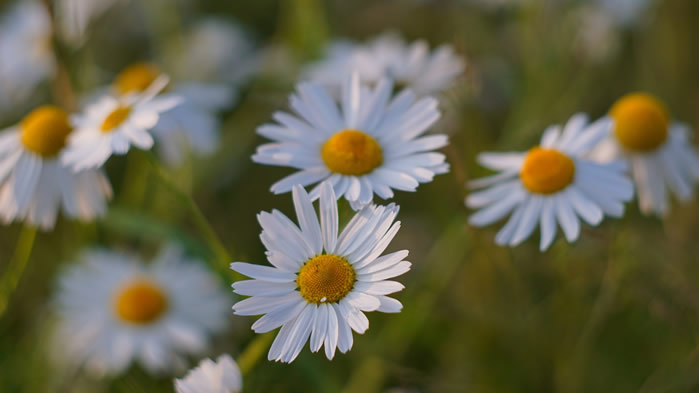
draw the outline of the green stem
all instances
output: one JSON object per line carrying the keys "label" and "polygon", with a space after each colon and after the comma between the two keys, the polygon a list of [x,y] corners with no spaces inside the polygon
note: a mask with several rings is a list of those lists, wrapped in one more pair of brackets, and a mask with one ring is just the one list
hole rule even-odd
{"label": "green stem", "polygon": [[149,155],[149,161],[151,164],[152,172],[165,187],[184,204],[186,205],[191,214],[191,218],[195,226],[202,236],[215,256],[217,268],[230,274],[234,280],[239,280],[244,278],[239,273],[231,271],[229,265],[233,260],[231,256],[216,233],[211,226],[203,213],[191,196],[180,189],[180,188],[161,167],[153,156]]}
{"label": "green stem", "polygon": [[25,225],[21,230],[14,254],[8,265],[7,269],[0,280],[0,316],[1,318],[7,308],[11,296],[15,290],[26,268],[35,240],[38,228]]}
{"label": "green stem", "polygon": [[240,368],[242,375],[246,376],[264,355],[274,339],[274,332],[269,332],[264,334],[259,335],[248,344],[238,358],[237,362]]}

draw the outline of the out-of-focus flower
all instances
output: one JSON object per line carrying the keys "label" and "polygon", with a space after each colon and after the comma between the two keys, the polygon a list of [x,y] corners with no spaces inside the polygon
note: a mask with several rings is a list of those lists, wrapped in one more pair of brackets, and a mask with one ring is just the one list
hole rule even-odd
{"label": "out-of-focus flower", "polygon": [[142,149],[150,149],[154,142],[150,131],[156,126],[162,113],[171,109],[181,103],[181,98],[171,94],[157,95],[168,85],[168,77],[164,75],[157,76],[154,80],[144,80],[142,75],[124,75],[116,84],[123,94],[117,98],[107,94],[88,106],[82,114],[75,116],[76,130],[70,137],[69,149],[62,158],[63,162],[72,166],[77,170],[102,166],[106,160],[114,154],[122,155],[127,153],[132,145]]}
{"label": "out-of-focus flower", "polygon": [[[327,179],[333,187],[338,198],[343,196],[356,207],[372,202],[374,192],[383,199],[394,197],[392,189],[414,192],[419,184],[432,181],[434,175],[448,172],[449,168],[444,155],[432,151],[448,144],[447,135],[422,136],[440,117],[437,100],[431,97],[416,98],[410,90],[404,90],[392,99],[393,84],[387,79],[380,80],[373,89],[360,85],[358,74],[354,74],[345,80],[340,107],[324,88],[314,83],[299,83],[296,94],[291,96],[291,107],[301,118],[282,112],[275,113],[274,118],[279,124],[267,124],[258,128],[258,133],[275,141],[260,146],[252,158],[257,163],[293,167],[301,170],[272,185],[271,191],[277,194],[287,192],[296,184],[305,186]],[[320,185],[310,192],[314,200],[319,196]]]}
{"label": "out-of-focus flower", "polygon": [[355,45],[342,41],[331,45],[325,60],[310,66],[307,72],[309,78],[322,84],[331,89],[338,90],[352,72],[358,72],[363,82],[376,83],[379,79],[387,77],[393,79],[399,88],[409,88],[419,95],[433,94],[448,89],[465,68],[464,60],[455,54],[450,46],[443,45],[430,52],[428,44],[422,40],[408,44],[399,35],[388,33],[380,36],[364,45]]}
{"label": "out-of-focus flower", "polygon": [[584,158],[592,148],[608,135],[614,122],[606,117],[587,126],[587,116],[579,114],[572,117],[561,131],[560,126],[551,126],[544,132],[540,145],[524,153],[483,153],[478,156],[479,164],[502,173],[471,182],[471,188],[489,187],[485,190],[470,194],[465,201],[468,207],[481,210],[471,216],[469,222],[476,226],[484,226],[495,222],[514,211],[507,223],[498,233],[495,240],[498,245],[516,246],[529,237],[537,225],[541,226],[540,250],[546,250],[554,240],[558,222],[569,243],[578,239],[580,228],[579,217],[591,225],[598,225],[604,216],[621,217],[624,211],[624,203],[633,197],[633,184],[625,175],[626,165],[621,161],[600,164]]}
{"label": "out-of-focus flower", "polygon": [[638,22],[648,8],[652,4],[652,0],[595,0],[598,6],[612,17],[613,17],[618,27],[628,27]]}
{"label": "out-of-focus flower", "polygon": [[198,20],[188,31],[184,37],[183,42],[171,48],[167,53],[167,59],[168,69],[175,80],[182,81],[192,81],[218,83],[230,83],[237,85],[243,82],[252,75],[259,66],[260,57],[252,38],[243,28],[227,19],[215,17],[205,17]]}
{"label": "out-of-focus flower", "polygon": [[[158,121],[152,128],[151,132],[155,140],[156,148],[165,162],[171,166],[180,165],[190,151],[199,155],[207,155],[213,153],[218,146],[220,122],[217,114],[221,111],[232,105],[235,98],[235,90],[232,86],[222,83],[192,82],[170,82],[160,97],[173,96],[179,99],[178,104],[162,111],[159,115]],[[151,64],[141,63],[136,63],[123,70],[117,78],[114,87],[114,93],[118,96],[126,96],[136,93],[143,93],[154,86],[157,81],[166,76],[158,68]]]}
{"label": "out-of-focus flower", "polygon": [[58,108],[51,106],[43,106],[32,111],[18,124],[0,132],[0,217],[3,221],[24,220],[47,231],[54,227],[58,213],[61,208],[66,216],[83,220],[91,220],[106,213],[106,202],[113,195],[109,182],[101,170],[93,169],[76,172],[60,163],[59,157],[66,152],[66,141],[73,130],[67,114]]}
{"label": "out-of-focus flower", "polygon": [[269,360],[292,362],[298,355],[310,337],[310,350],[317,353],[324,344],[326,357],[332,359],[337,348],[343,353],[349,351],[353,344],[352,330],[362,335],[370,324],[363,312],[374,311],[396,313],[402,309],[401,302],[386,296],[404,289],[403,284],[388,280],[409,271],[411,263],[403,260],[409,253],[405,250],[381,256],[400,227],[400,222],[394,222],[398,212],[398,206],[391,204],[387,206],[367,206],[357,213],[338,236],[338,214],[337,203],[332,186],[325,181],[321,186],[319,207],[320,223],[308,194],[301,186],[295,186],[292,191],[295,208],[300,228],[284,215],[276,210],[271,213],[261,212],[258,218],[263,229],[260,237],[267,249],[267,259],[275,267],[269,267],[238,262],[231,264],[232,269],[254,279],[233,283],[236,294],[252,296],[233,305],[234,312],[239,315],[251,315],[266,314],[251,326],[255,332],[262,333],[281,328],[268,354]]}
{"label": "out-of-focus flower", "polygon": [[56,16],[56,22],[59,35],[66,41],[74,45],[79,45],[83,43],[87,36],[87,30],[91,22],[103,14],[118,2],[124,0],[53,0]]}
{"label": "out-of-focus flower", "polygon": [[608,12],[599,6],[589,3],[577,9],[574,15],[575,19],[575,26],[578,26],[575,49],[584,58],[588,59],[593,62],[602,62],[606,60],[618,50],[620,45],[620,36],[613,16]]}
{"label": "out-of-focus flower", "polygon": [[199,366],[189,371],[185,377],[181,379],[176,379],[175,384],[176,393],[239,393],[242,389],[242,375],[236,363],[228,354],[219,356],[215,362],[208,358],[201,361]]}
{"label": "out-of-focus flower", "polygon": [[686,201],[692,198],[694,194],[693,188],[699,181],[699,155],[692,144],[689,126],[678,122],[672,122],[665,107],[656,97],[643,93],[633,93],[620,98],[611,108],[610,115],[615,121],[614,132],[595,149],[591,156],[603,162],[619,159],[628,159],[636,186],[641,211],[647,214],[665,215],[669,210],[668,188],[680,201]]}
{"label": "out-of-focus flower", "polygon": [[82,257],[84,263],[70,267],[60,278],[57,300],[60,320],[55,340],[60,361],[85,368],[96,375],[117,374],[127,369],[132,362],[137,361],[153,374],[185,369],[186,356],[198,354],[206,349],[210,335],[220,331],[227,326],[227,312],[230,300],[216,278],[197,261],[187,259],[177,246],[169,245],[147,266],[133,257],[105,250],[86,251]]}
{"label": "out-of-focus flower", "polygon": [[0,76],[0,110],[4,111],[28,100],[39,83],[52,76],[55,71],[56,63],[51,42],[51,21],[45,7],[37,1],[26,0],[18,2],[10,8],[0,21]]}

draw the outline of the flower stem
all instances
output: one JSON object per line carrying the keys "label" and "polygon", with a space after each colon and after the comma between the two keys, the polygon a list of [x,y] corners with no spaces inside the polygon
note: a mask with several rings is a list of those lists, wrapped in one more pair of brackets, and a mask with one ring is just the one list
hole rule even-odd
{"label": "flower stem", "polygon": [[1,318],[7,308],[11,296],[15,290],[26,268],[35,240],[38,228],[25,225],[21,230],[14,254],[8,265],[6,270],[0,281],[0,316]]}
{"label": "flower stem", "polygon": [[237,362],[240,368],[242,375],[246,376],[263,356],[266,352],[274,337],[274,332],[270,332],[259,335],[247,345],[238,358]]}
{"label": "flower stem", "polygon": [[165,187],[187,207],[191,214],[191,218],[195,226],[202,236],[215,256],[216,266],[217,269],[227,273],[235,280],[243,279],[242,275],[229,269],[229,265],[232,261],[232,258],[227,250],[199,207],[190,195],[181,190],[179,186],[172,180],[171,176],[164,171],[157,161],[152,155],[148,155],[148,160],[151,164],[152,174],[154,174],[163,186]]}

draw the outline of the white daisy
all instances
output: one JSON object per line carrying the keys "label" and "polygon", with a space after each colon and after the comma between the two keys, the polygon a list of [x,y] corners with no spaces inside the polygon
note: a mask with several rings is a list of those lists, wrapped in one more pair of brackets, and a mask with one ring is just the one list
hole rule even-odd
{"label": "white daisy", "polygon": [[[199,82],[177,83],[171,82],[163,94],[180,98],[179,104],[160,113],[157,124],[152,128],[151,133],[155,139],[156,148],[166,163],[172,166],[176,166],[182,163],[190,151],[199,155],[208,155],[214,152],[218,146],[220,122],[217,114],[232,105],[235,98],[235,91],[233,87],[222,83],[209,83]],[[115,94],[123,96],[143,92],[152,87],[164,74],[156,67],[150,64],[142,63],[137,63],[128,67],[119,74],[114,84]]]}
{"label": "white daisy", "polygon": [[464,72],[465,62],[460,56],[455,55],[452,48],[445,44],[430,52],[427,42],[420,40],[409,44],[396,34],[389,33],[381,35],[365,45],[351,46],[344,42],[331,46],[327,58],[321,63],[311,66],[309,72],[310,78],[338,90],[353,71],[359,72],[362,81],[374,83],[385,77],[393,79],[397,86],[410,88],[418,95],[433,94],[448,89],[457,77]]}
{"label": "white daisy", "polygon": [[614,132],[594,150],[592,157],[602,162],[606,162],[617,159],[628,159],[636,186],[641,211],[647,214],[665,215],[669,210],[668,188],[680,201],[690,200],[694,194],[693,188],[699,181],[699,155],[692,145],[690,127],[685,124],[671,121],[663,104],[653,96],[643,93],[633,93],[620,98],[610,110],[610,115],[615,121]]}
{"label": "white daisy", "polygon": [[[164,75],[159,77],[140,93],[133,93],[118,97],[107,95],[102,97],[86,108],[83,114],[75,116],[76,131],[70,138],[69,150],[64,157],[64,162],[77,170],[102,166],[113,154],[123,155],[127,153],[132,145],[142,149],[150,149],[154,143],[153,138],[149,131],[157,124],[161,114],[179,104],[182,99],[173,95],[155,96],[168,85],[168,78]],[[142,80],[129,80],[130,83],[136,84]]]}
{"label": "white daisy", "polygon": [[175,384],[176,393],[239,393],[242,389],[242,375],[236,363],[228,354],[219,356],[215,362],[208,358],[201,361],[199,366],[189,371],[185,377],[181,379],[176,379]]}
{"label": "white daisy", "polygon": [[256,333],[268,332],[282,326],[268,353],[269,360],[292,362],[310,338],[310,351],[317,352],[324,344],[326,357],[332,360],[337,347],[343,354],[352,348],[353,340],[351,329],[362,335],[370,324],[363,312],[376,311],[395,313],[403,309],[400,302],[386,295],[402,290],[404,285],[389,279],[409,271],[411,263],[403,260],[408,254],[407,250],[380,256],[400,228],[400,222],[393,223],[399,208],[393,204],[386,206],[367,206],[357,213],[338,236],[338,215],[337,204],[333,189],[328,182],[321,184],[320,209],[320,224],[310,198],[301,186],[294,186],[292,193],[300,228],[279,211],[259,213],[258,219],[263,229],[260,237],[267,249],[267,259],[275,267],[269,267],[238,262],[231,264],[232,269],[254,279],[235,282],[232,287],[238,295],[252,296],[235,304],[232,308],[237,315],[251,315],[266,314],[251,326]]}
{"label": "white daisy", "polygon": [[0,217],[3,221],[24,220],[45,230],[53,228],[60,208],[67,217],[89,221],[106,213],[107,200],[111,198],[112,192],[109,182],[101,170],[91,169],[75,173],[60,162],[59,157],[65,153],[66,140],[73,130],[67,114],[60,109],[52,106],[42,106],[29,113],[19,124],[0,132]]}
{"label": "white daisy", "polygon": [[45,6],[37,1],[20,1],[10,8],[0,21],[0,77],[0,108],[9,109],[14,107],[30,98],[37,85],[54,74],[56,66],[51,39],[51,20]]}
{"label": "white daisy", "polygon": [[471,216],[469,222],[476,226],[484,226],[500,220],[509,213],[513,212],[507,223],[496,235],[495,242],[500,245],[516,246],[530,236],[539,223],[541,227],[540,250],[546,250],[554,240],[558,221],[567,240],[572,242],[578,238],[580,230],[579,217],[591,225],[598,225],[604,216],[621,217],[624,211],[623,203],[633,197],[633,184],[624,174],[626,167],[621,161],[600,164],[587,159],[585,155],[611,131],[612,120],[605,117],[587,126],[587,116],[579,114],[572,117],[561,131],[559,126],[551,126],[544,132],[540,145],[522,153],[486,153],[479,155],[478,160],[481,165],[502,173],[472,182],[471,186],[475,188],[490,187],[469,195],[466,200],[467,207],[481,210]]}
{"label": "white daisy", "polygon": [[[440,117],[437,100],[431,97],[425,97],[417,100],[411,90],[405,90],[391,99],[392,83],[384,78],[372,89],[360,85],[359,78],[356,73],[346,79],[339,106],[324,88],[314,83],[300,83],[295,94],[291,96],[291,107],[300,117],[281,112],[275,113],[274,118],[279,124],[267,124],[257,129],[259,134],[275,141],[259,147],[251,159],[263,164],[294,167],[301,170],[272,185],[271,191],[277,194],[290,191],[293,185],[299,184],[305,186],[327,179],[333,186],[338,198],[343,196],[355,205],[362,205],[371,202],[374,193],[385,199],[393,197],[393,189],[414,192],[419,184],[432,181],[434,175],[448,172],[449,168],[444,155],[431,151],[448,144],[447,136],[442,134],[422,136]],[[314,200],[319,196],[319,186],[310,192]]]}
{"label": "white daisy", "polygon": [[61,361],[80,366],[97,375],[118,374],[126,370],[133,361],[137,361],[152,373],[168,372],[185,368],[186,356],[200,353],[206,349],[211,334],[221,331],[227,324],[227,311],[230,300],[216,278],[197,261],[187,259],[178,247],[169,245],[150,264],[144,264],[132,257],[110,251],[96,250],[85,252],[82,258],[84,263],[70,267],[60,278],[57,299],[60,321],[55,340]]}

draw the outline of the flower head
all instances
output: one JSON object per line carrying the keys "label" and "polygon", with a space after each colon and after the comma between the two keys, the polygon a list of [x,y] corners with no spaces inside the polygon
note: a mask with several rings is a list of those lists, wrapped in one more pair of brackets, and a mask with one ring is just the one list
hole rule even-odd
{"label": "flower head", "polygon": [[199,354],[206,348],[209,336],[225,327],[229,299],[221,288],[215,276],[203,268],[199,262],[187,259],[178,247],[169,244],[153,262],[147,265],[130,256],[102,250],[91,250],[82,255],[83,264],[73,266],[61,276],[57,300],[60,320],[56,343],[60,348],[61,360],[77,365],[83,365],[97,375],[122,373],[133,361],[138,361],[151,372],[156,373],[183,369],[186,355]]}
{"label": "flower head", "polygon": [[409,253],[405,250],[381,256],[400,227],[400,222],[394,222],[399,208],[393,204],[386,206],[366,206],[360,210],[339,235],[337,202],[331,185],[325,181],[320,188],[320,222],[309,197],[301,186],[294,186],[292,191],[299,227],[278,211],[260,213],[258,218],[263,228],[260,238],[267,248],[267,257],[273,268],[239,262],[233,263],[230,268],[254,279],[235,282],[232,287],[237,294],[251,297],[235,304],[233,308],[237,315],[265,315],[253,324],[252,329],[259,334],[282,327],[269,352],[268,359],[292,363],[310,338],[310,350],[316,352],[324,345],[326,358],[333,359],[336,348],[344,353],[351,349],[353,342],[351,330],[361,334],[369,328],[369,322],[364,311],[399,312],[403,306],[396,299],[385,296],[404,289],[400,283],[388,280],[409,271],[411,263],[403,260]]}
{"label": "flower head", "polygon": [[60,157],[66,154],[66,143],[73,130],[73,126],[67,114],[57,107],[47,105],[34,109],[18,124],[5,130],[0,133],[0,218],[6,222],[17,220],[24,220],[45,230],[53,228],[60,209],[69,217],[84,220],[90,220],[105,213],[107,200],[112,196],[111,186],[102,172],[96,169],[87,170],[75,173],[60,162]]}
{"label": "flower head", "polygon": [[571,242],[578,238],[580,230],[579,217],[591,225],[598,225],[605,215],[619,217],[623,215],[625,202],[632,198],[633,186],[624,174],[626,167],[622,162],[599,164],[585,158],[591,149],[611,131],[612,120],[606,117],[588,125],[586,115],[576,115],[571,118],[561,132],[560,126],[552,126],[545,131],[539,145],[524,153],[484,153],[479,156],[479,161],[482,165],[502,173],[470,183],[473,188],[488,188],[471,194],[465,199],[468,207],[480,210],[471,216],[469,222],[476,226],[484,226],[499,220],[513,212],[507,223],[498,233],[495,239],[496,243],[502,245],[516,246],[529,237],[537,225],[541,226],[540,250],[545,250],[551,245],[555,237],[557,224],[561,226],[567,240]]}
{"label": "flower head", "polygon": [[229,355],[225,354],[218,357],[215,362],[208,358],[201,361],[197,367],[189,371],[185,377],[181,379],[176,379],[175,384],[176,393],[239,393],[242,389],[242,375],[235,361]]}
{"label": "flower head", "polygon": [[[436,99],[429,97],[417,99],[411,91],[405,90],[392,99],[392,82],[383,79],[372,89],[360,85],[358,73],[346,79],[339,106],[324,88],[314,83],[301,83],[291,98],[291,106],[300,118],[280,111],[273,116],[278,123],[259,127],[258,133],[275,141],[261,146],[252,158],[257,163],[293,167],[301,170],[272,185],[271,190],[275,193],[289,192],[296,183],[304,186],[325,180],[332,183],[336,197],[344,197],[357,207],[372,202],[374,193],[385,199],[393,197],[392,189],[415,191],[419,183],[430,182],[435,175],[448,172],[449,167],[443,154],[431,151],[449,143],[445,134],[422,136],[440,117]],[[310,193],[313,199],[318,198],[320,186],[316,186]]]}
{"label": "flower head", "polygon": [[690,200],[694,194],[694,188],[699,181],[699,154],[692,144],[690,128],[685,124],[671,121],[667,110],[660,100],[653,96],[645,93],[633,93],[620,98],[611,108],[610,115],[614,120],[614,131],[593,151],[592,157],[602,162],[620,159],[628,160],[637,190],[641,212],[649,214],[665,215],[669,210],[669,192],[682,201]]}

